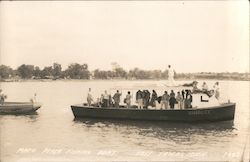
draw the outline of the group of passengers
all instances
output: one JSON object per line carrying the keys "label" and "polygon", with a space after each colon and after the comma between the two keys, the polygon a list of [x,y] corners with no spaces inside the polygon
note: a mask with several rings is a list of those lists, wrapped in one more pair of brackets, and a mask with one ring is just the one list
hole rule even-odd
{"label": "group of passengers", "polygon": [[[119,108],[119,106],[121,99],[122,93],[118,92],[120,91],[118,89],[117,91],[113,96],[113,98],[109,93],[108,95],[107,90],[105,90],[103,95],[102,93],[100,98],[97,98],[96,106],[101,107],[114,107]],[[124,103],[126,103],[126,107],[129,108],[131,107],[131,102],[132,98],[131,93],[129,90],[128,92],[125,99],[124,98]],[[93,97],[91,93],[91,89],[90,87],[87,95],[87,98],[88,106],[92,106],[91,105],[94,100],[93,99]]]}
{"label": "group of passengers", "polygon": [[193,88],[192,92],[195,93],[202,93],[206,94],[210,97],[214,95],[215,95],[215,98],[218,99],[219,99],[220,95],[219,88],[219,82],[216,82],[213,87],[214,88],[210,89],[209,88],[206,82],[203,82],[201,89],[198,88],[198,83],[199,82],[195,81],[193,83]]}
{"label": "group of passengers", "polygon": [[[166,90],[162,96],[158,96],[155,90],[152,90],[152,94],[147,90],[138,90],[136,93],[136,98],[137,108],[140,109],[146,109],[150,106],[152,107],[156,107],[156,102],[158,102],[162,108],[168,109],[169,106],[172,109],[174,109],[176,104],[178,104],[178,108],[182,109],[183,107],[190,108],[192,107],[191,102],[192,104],[192,95],[190,90],[184,90],[180,92],[179,93],[178,91],[176,96],[175,93],[172,89],[169,95],[167,91]],[[112,107],[119,108],[120,106],[121,99],[122,93],[120,93],[118,89],[113,96],[113,98],[105,89],[104,94],[102,94],[100,98],[97,98],[97,101],[95,106],[102,107]],[[131,108],[132,98],[131,92],[129,91],[128,91],[125,98],[123,100],[126,105],[127,108]],[[89,88],[89,91],[87,97],[88,106],[91,106],[93,102],[93,97],[91,93],[91,88]]]}
{"label": "group of passengers", "polygon": [[160,103],[160,107],[161,109],[163,108],[168,109],[170,106],[170,109],[174,109],[176,104],[178,104],[177,105],[179,109],[188,108],[192,108],[192,102],[193,98],[192,95],[191,90],[186,90],[178,91],[176,95],[172,89],[170,93],[169,93],[166,91],[163,92],[165,93],[161,96],[157,98],[158,102]]}
{"label": "group of passengers", "polygon": [[169,106],[172,109],[174,109],[176,104],[178,104],[178,108],[182,109],[184,106],[184,104],[186,108],[190,108],[192,107],[191,102],[192,104],[192,95],[190,90],[182,91],[182,96],[180,92],[179,93],[178,91],[176,96],[175,93],[172,89],[169,95],[167,91],[166,92],[165,90],[163,95],[158,97],[158,96],[155,90],[152,90],[152,94],[150,98],[150,92],[147,90],[142,90],[144,91],[139,90],[136,94],[136,100],[139,109],[148,108],[148,106],[156,107],[156,103],[157,101],[160,105],[161,109],[163,108],[168,109]]}
{"label": "group of passengers", "polygon": [[[196,81],[195,80],[192,84],[193,89],[192,90],[188,89],[182,90],[177,92],[177,95],[172,89],[169,94],[168,91],[164,91],[163,95],[158,96],[155,90],[152,90],[152,94],[147,90],[138,90],[136,93],[136,98],[137,108],[140,109],[146,109],[150,106],[152,107],[156,107],[156,105],[157,101],[160,105],[161,110],[162,108],[166,109],[171,108],[169,109],[174,109],[177,104],[177,108],[181,109],[186,108],[192,108],[192,104],[193,98],[192,94],[197,93],[204,93],[208,95],[209,97],[214,94],[216,99],[218,99],[220,94],[219,91],[219,82],[216,82],[212,90],[209,90],[208,86],[206,82],[203,82],[201,89],[197,88],[198,82]],[[121,99],[122,93],[117,90],[115,94],[112,96],[105,90],[103,94],[101,94],[101,98],[97,98],[96,106],[101,107],[112,107],[119,108],[120,106]],[[131,92],[129,91],[128,91],[123,101],[126,105],[127,108],[131,108],[132,98]],[[87,98],[88,106],[91,106],[93,102],[93,97],[91,93],[91,89],[90,87],[88,93]]]}

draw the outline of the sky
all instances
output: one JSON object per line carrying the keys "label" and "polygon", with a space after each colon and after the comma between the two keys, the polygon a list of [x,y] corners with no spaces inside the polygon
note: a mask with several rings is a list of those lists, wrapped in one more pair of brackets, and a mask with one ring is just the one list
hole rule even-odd
{"label": "sky", "polygon": [[62,64],[64,69],[71,63],[88,63],[90,71],[99,68],[107,70],[112,68],[111,63],[116,62],[122,67],[127,70],[137,67],[142,69],[151,70],[156,69],[165,70],[170,63],[176,72],[249,72],[249,2],[242,0],[240,1],[129,1],[21,1],[0,1],[0,63],[15,68],[23,64],[30,64],[39,66],[41,68],[52,65],[55,62]]}

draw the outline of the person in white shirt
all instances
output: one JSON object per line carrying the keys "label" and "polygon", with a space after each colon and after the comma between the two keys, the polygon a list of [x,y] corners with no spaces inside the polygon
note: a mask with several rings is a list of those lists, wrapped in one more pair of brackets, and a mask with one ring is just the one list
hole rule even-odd
{"label": "person in white shirt", "polygon": [[208,91],[208,86],[205,81],[204,83],[203,81],[202,90],[204,91]]}
{"label": "person in white shirt", "polygon": [[174,73],[174,69],[171,68],[171,65],[168,65],[168,86],[175,86],[174,75],[175,71]]}
{"label": "person in white shirt", "polygon": [[220,97],[220,92],[219,81],[218,83],[217,81],[213,87],[215,92],[215,97],[218,101]]}
{"label": "person in white shirt", "polygon": [[126,99],[127,108],[130,108],[131,104],[131,100],[132,96],[131,95],[129,90],[126,96],[126,97],[125,101]]}
{"label": "person in white shirt", "polygon": [[92,104],[93,98],[91,93],[91,89],[90,87],[87,95],[87,100],[88,106],[91,106],[91,102]]}
{"label": "person in white shirt", "polygon": [[109,105],[109,96],[107,92],[107,90],[105,90],[104,93],[103,99],[104,103],[104,107],[108,107]]}

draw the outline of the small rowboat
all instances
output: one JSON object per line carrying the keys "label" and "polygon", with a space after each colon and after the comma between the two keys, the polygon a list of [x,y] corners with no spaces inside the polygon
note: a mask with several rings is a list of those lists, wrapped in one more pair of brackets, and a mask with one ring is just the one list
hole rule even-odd
{"label": "small rowboat", "polygon": [[163,121],[186,122],[201,122],[199,121],[208,122],[217,121],[234,120],[235,110],[236,103],[224,103],[226,104],[221,104],[217,106],[214,106],[203,108],[177,109],[147,109],[125,108],[103,108],[95,107],[80,105],[72,105],[71,108],[75,118],[101,118],[111,119],[134,120],[146,120]]}
{"label": "small rowboat", "polygon": [[5,102],[1,105],[0,106],[0,114],[12,114],[16,115],[21,114],[28,114],[36,112],[36,110],[38,110],[41,106],[41,104],[39,103],[33,102],[35,103],[29,102]]}

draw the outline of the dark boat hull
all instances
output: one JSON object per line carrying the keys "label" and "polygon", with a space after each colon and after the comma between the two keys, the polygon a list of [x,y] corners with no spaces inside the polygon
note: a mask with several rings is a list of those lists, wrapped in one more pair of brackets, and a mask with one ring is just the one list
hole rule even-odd
{"label": "dark boat hull", "polygon": [[114,108],[105,108],[89,107],[78,105],[72,105],[71,107],[75,118],[85,118],[83,117],[92,118],[103,118],[112,119],[135,120],[144,120],[167,121],[184,122],[207,121],[218,121],[233,120],[235,112],[235,103],[229,103],[213,107],[198,109],[182,109],[184,110],[176,109],[159,110],[153,109],[134,109],[118,108],[120,109]]}
{"label": "dark boat hull", "polygon": [[0,115],[14,115],[27,114],[31,114],[36,112],[41,106],[41,104],[39,103],[22,102],[6,102],[2,105],[0,105]]}

